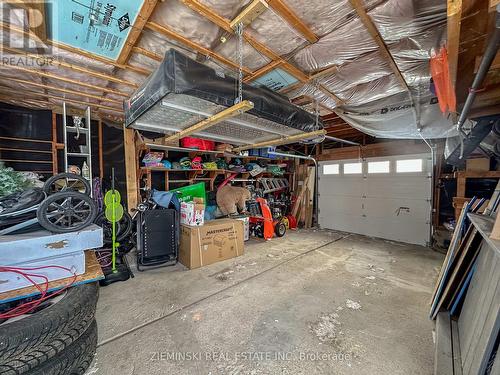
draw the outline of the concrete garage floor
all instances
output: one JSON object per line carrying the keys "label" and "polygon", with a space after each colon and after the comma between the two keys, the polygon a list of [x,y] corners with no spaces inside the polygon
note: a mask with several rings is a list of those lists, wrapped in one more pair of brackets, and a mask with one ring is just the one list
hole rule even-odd
{"label": "concrete garage floor", "polygon": [[443,256],[426,248],[350,234],[327,231],[302,230],[268,242],[253,240],[247,242],[244,256],[190,271],[180,265],[136,274],[134,279],[101,289],[97,315],[99,330],[99,345],[93,365],[86,373],[111,375],[134,374],[254,374],[431,374],[433,370],[432,324],[427,317],[431,293]]}

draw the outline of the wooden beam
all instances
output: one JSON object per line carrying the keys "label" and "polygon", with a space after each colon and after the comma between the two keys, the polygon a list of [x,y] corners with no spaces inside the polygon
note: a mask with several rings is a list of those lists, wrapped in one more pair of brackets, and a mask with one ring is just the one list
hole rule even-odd
{"label": "wooden beam", "polygon": [[335,65],[333,65],[321,70],[314,73],[310,75],[310,79],[317,79],[326,76],[330,75],[337,72],[338,71],[338,67]]}
{"label": "wooden beam", "polygon": [[[91,76],[116,83],[126,85],[134,88],[138,88],[137,84],[121,79],[111,75],[106,74],[86,68],[71,64],[61,60],[54,59],[50,61],[50,64],[68,69]],[[1,46],[2,51],[5,51],[13,54],[17,54],[35,59],[44,59],[47,57],[40,55],[27,53],[21,50],[16,49],[5,46]]]}
{"label": "wooden beam", "polygon": [[182,3],[201,15],[209,20],[227,32],[233,34],[234,30],[231,28],[229,20],[219,15],[213,11],[208,7],[202,3],[197,0],[180,0]]}
{"label": "wooden beam", "polygon": [[282,68],[285,70],[296,78],[302,82],[307,82],[309,79],[308,75],[303,72],[299,69],[284,59],[276,53],[253,37],[248,32],[244,32],[244,37],[247,42],[255,49],[262,54],[263,54],[272,60],[280,60]]}
{"label": "wooden beam", "polygon": [[264,75],[270,71],[271,70],[281,65],[283,61],[279,60],[275,60],[271,62],[271,63],[264,66],[255,71],[254,73],[244,78],[244,82],[247,83],[256,79]]}
{"label": "wooden beam", "polygon": [[245,26],[250,24],[263,13],[268,9],[268,4],[263,0],[253,0],[250,4],[243,9],[230,23],[230,27],[233,29],[236,29],[237,25],[241,23]]}
{"label": "wooden beam", "polygon": [[243,100],[243,101],[232,106],[220,112],[185,129],[184,129],[177,133],[165,138],[165,142],[170,142],[175,141],[194,133],[199,132],[203,130],[213,126],[218,123],[227,119],[238,115],[252,109],[254,105],[251,101]]}
{"label": "wooden beam", "polygon": [[[23,71],[27,73],[38,75],[42,77],[50,78],[77,85],[78,85],[101,92],[107,92],[112,93],[119,96],[127,97],[131,96],[127,93],[123,92],[117,90],[86,83],[81,81],[72,79],[65,77],[59,76],[55,74],[45,72],[40,70],[30,69],[15,65],[9,65],[8,68]],[[3,69],[7,68],[4,65]],[[3,70],[0,68],[0,72]]]}
{"label": "wooden beam", "polygon": [[[62,43],[48,39],[44,41],[46,44],[87,58],[98,61],[105,64],[111,65],[124,70],[130,70],[139,74],[148,75],[152,72],[150,70],[128,64],[119,64],[113,60],[103,57],[99,55],[93,54],[81,49],[76,48]],[[29,38],[33,35],[28,32],[15,26],[1,22],[0,23],[0,28],[1,28],[10,32],[14,32],[19,34],[26,38]]]}
{"label": "wooden beam", "polygon": [[[407,155],[423,153],[428,153],[429,149],[425,144],[407,140],[396,140],[392,141],[370,144],[362,147],[362,155],[367,158],[370,157],[377,157],[399,155]],[[324,149],[323,153],[316,159],[320,161],[325,160],[337,160],[356,159],[360,157],[360,146],[349,146],[347,147],[328,149]]]}
{"label": "wooden beam", "polygon": [[255,148],[260,148],[291,143],[294,143],[301,140],[311,138],[318,136],[325,135],[327,131],[323,130],[319,130],[306,133],[302,133],[286,137],[282,137],[272,140],[258,143],[254,144],[241,146],[234,149],[235,152],[237,152]]}
{"label": "wooden beam", "polygon": [[120,113],[123,113],[124,110],[113,107],[106,106],[104,105],[81,101],[52,95],[48,94],[30,91],[23,91],[18,93],[12,92],[12,88],[8,87],[0,86],[0,91],[2,90],[7,97],[11,96],[18,97],[30,100],[29,94],[30,95],[41,97],[54,99],[68,102],[81,105],[90,106],[96,108],[101,108]]}
{"label": "wooden beam", "polygon": [[[244,31],[244,39],[257,51],[272,60],[271,64],[275,64],[274,61],[279,60],[282,68],[302,82],[306,82],[308,80],[308,76],[297,68],[285,60],[280,56],[250,35],[248,32]],[[196,0],[180,0],[186,5],[224,30],[230,33],[234,34],[234,30],[231,28],[230,21],[218,15],[208,7]]]}
{"label": "wooden beam", "polygon": [[[165,26],[159,24],[155,22],[150,21],[147,22],[145,27],[150,30],[154,31],[183,44],[188,47],[201,54],[214,59],[234,69],[239,69],[239,64],[236,63],[213,51],[195,43],[181,35],[171,30]],[[253,72],[249,69],[243,66],[243,70],[246,74],[250,74]]]}
{"label": "wooden beam", "polygon": [[458,62],[459,52],[460,38],[462,7],[462,0],[447,0],[447,48],[448,58],[449,72],[453,87],[455,87],[456,83]]}
{"label": "wooden beam", "polygon": [[135,46],[131,50],[135,53],[141,54],[147,57],[156,61],[161,62],[163,59],[163,57],[151,51],[145,49],[141,47]]}
{"label": "wooden beam", "polygon": [[41,41],[46,41],[47,39],[46,11],[45,10],[45,2],[39,1],[40,2],[25,1],[30,4],[27,9],[28,15],[28,23],[30,31],[34,33]]}
{"label": "wooden beam", "polygon": [[339,105],[345,104],[345,102],[325,87],[323,85],[319,85],[318,89],[324,94],[332,99]]}
{"label": "wooden beam", "polygon": [[135,23],[131,25],[131,29],[118,58],[117,61],[118,64],[123,64],[127,63],[133,48],[140,37],[143,29],[150,17],[158,2],[158,0],[145,0],[137,16]]}
{"label": "wooden beam", "polygon": [[274,10],[286,21],[296,30],[301,34],[311,43],[316,43],[319,39],[317,35],[297,16],[295,12],[288,7],[282,0],[268,0],[269,6]]}
{"label": "wooden beam", "polygon": [[362,0],[348,0],[352,6],[356,11],[362,22],[378,46],[379,47],[379,51],[389,64],[392,70],[396,77],[403,87],[409,91],[409,88],[403,76],[383,39],[371,18],[368,15],[365,8]]}
{"label": "wooden beam", "polygon": [[82,91],[76,91],[59,87],[42,84],[31,81],[8,77],[7,80],[11,81],[32,86],[61,92],[73,95],[86,97],[102,101],[106,101],[120,105],[124,103],[121,101],[104,97],[103,96],[90,94]]}
{"label": "wooden beam", "polygon": [[124,126],[123,128],[124,144],[124,152],[126,176],[127,207],[130,214],[132,214],[134,209],[138,206],[139,201],[139,197],[137,167],[137,160],[136,162],[137,152],[135,142],[135,132],[133,129],[129,129]]}

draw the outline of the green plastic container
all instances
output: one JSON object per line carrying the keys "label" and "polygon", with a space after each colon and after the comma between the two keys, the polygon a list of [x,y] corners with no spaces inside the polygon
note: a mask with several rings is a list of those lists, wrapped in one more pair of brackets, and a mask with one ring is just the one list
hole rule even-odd
{"label": "green plastic container", "polygon": [[195,184],[180,188],[172,190],[170,192],[176,192],[178,197],[181,202],[188,202],[193,200],[193,198],[203,198],[206,203],[206,198],[205,183],[201,182]]}

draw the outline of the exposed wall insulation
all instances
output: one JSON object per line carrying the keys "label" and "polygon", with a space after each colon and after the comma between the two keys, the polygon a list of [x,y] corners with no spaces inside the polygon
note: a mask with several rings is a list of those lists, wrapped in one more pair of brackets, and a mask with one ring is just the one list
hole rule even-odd
{"label": "exposed wall insulation", "polygon": [[[375,136],[394,138],[420,138],[419,129],[425,137],[443,137],[454,133],[452,124],[438,112],[436,102],[430,91],[429,61],[432,51],[442,45],[446,37],[446,2],[434,0],[365,0],[361,5],[375,26],[390,54],[390,58],[384,55],[359,14],[353,7],[353,0],[283,0],[285,4],[316,36],[317,42],[313,43],[275,9],[271,0],[266,11],[245,28],[246,37],[243,46],[243,63],[247,77],[264,68],[277,59],[283,59],[277,66],[298,79],[299,83],[286,92],[290,98],[302,95],[310,96],[326,108],[337,111],[352,126]],[[123,122],[122,101],[136,89],[158,65],[168,49],[173,48],[227,75],[235,76],[238,61],[236,36],[228,27],[230,21],[248,4],[248,0],[168,0],[158,2],[124,64],[81,55],[63,48],[52,48],[53,57],[68,64],[64,66],[38,66],[16,69],[6,66],[0,67],[1,77],[12,77],[40,84],[39,86],[2,80],[0,91],[0,100],[40,108],[41,102],[60,107],[62,97],[73,100],[70,106],[83,109],[88,102],[108,121]],[[26,19],[17,13],[15,17],[2,20],[3,24],[26,25]],[[24,34],[11,30],[10,41],[1,40],[4,45],[21,40]],[[29,91],[34,94],[9,98],[12,88]],[[391,57],[405,80],[403,85],[391,64]],[[338,68],[316,78],[316,73],[334,66]],[[67,90],[67,92],[44,88],[40,85]],[[78,68],[84,68],[100,74],[92,75]],[[169,32],[176,33],[180,38],[167,37]],[[119,82],[108,80],[106,76],[120,78]],[[204,6],[213,15],[202,14]],[[158,26],[168,29],[167,33],[158,31]],[[187,45],[181,38],[187,38],[193,45]],[[387,121],[388,112],[392,117]]]}

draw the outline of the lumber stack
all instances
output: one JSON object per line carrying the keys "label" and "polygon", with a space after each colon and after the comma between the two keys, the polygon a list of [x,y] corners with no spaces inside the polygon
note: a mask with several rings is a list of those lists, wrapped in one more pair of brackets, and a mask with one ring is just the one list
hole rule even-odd
{"label": "lumber stack", "polygon": [[473,198],[464,203],[458,219],[456,225],[450,244],[437,281],[431,302],[430,318],[435,319],[440,311],[446,311],[452,316],[458,315],[468,287],[476,266],[476,260],[479,253],[482,241],[482,237],[476,228],[472,225],[467,217],[467,213],[477,213],[484,210],[483,215],[491,216],[495,216],[498,206],[500,198],[499,183],[492,197],[489,201]]}
{"label": "lumber stack", "polygon": [[296,199],[292,209],[292,214],[297,219],[297,223],[304,228],[311,228],[313,224],[313,214],[315,179],[315,168],[304,164],[296,165],[295,183],[294,190],[296,193]]}

